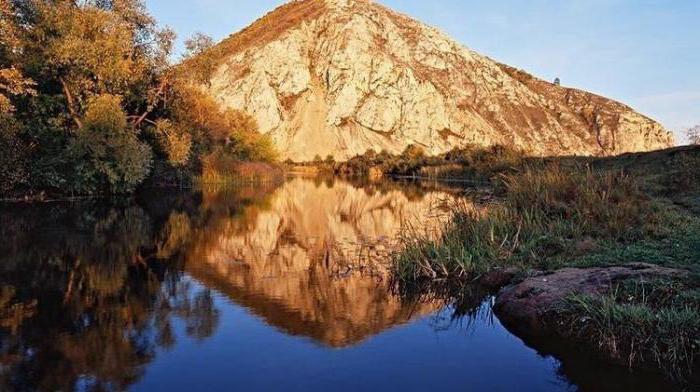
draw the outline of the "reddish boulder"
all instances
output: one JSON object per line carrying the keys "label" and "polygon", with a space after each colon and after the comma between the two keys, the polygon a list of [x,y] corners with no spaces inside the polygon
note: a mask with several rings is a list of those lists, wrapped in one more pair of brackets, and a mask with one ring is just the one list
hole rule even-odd
{"label": "reddish boulder", "polygon": [[573,294],[600,295],[605,294],[618,283],[632,279],[682,278],[688,275],[687,271],[662,267],[649,264],[637,263],[621,266],[598,268],[568,268],[549,273],[544,273],[525,279],[521,282],[504,288],[497,296],[494,309],[501,322],[509,329],[518,335],[529,336],[540,336],[550,334],[554,332],[552,328],[556,319],[557,310],[566,298]]}

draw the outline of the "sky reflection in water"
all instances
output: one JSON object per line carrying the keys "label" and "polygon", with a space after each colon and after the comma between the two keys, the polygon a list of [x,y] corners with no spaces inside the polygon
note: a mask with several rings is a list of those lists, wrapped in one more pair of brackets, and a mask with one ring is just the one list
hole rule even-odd
{"label": "sky reflection in water", "polygon": [[419,227],[434,236],[457,193],[440,187],[390,184],[358,186],[341,181],[296,179],[281,184],[226,190],[207,190],[190,194],[171,192],[139,197],[137,201],[91,202],[29,206],[8,205],[0,207],[2,243],[0,249],[0,389],[5,390],[320,390],[408,390],[445,389],[545,391],[577,390],[632,390],[659,386],[615,370],[601,380],[600,370],[580,360],[572,367],[538,353],[507,332],[490,313],[490,298],[476,289],[457,302],[411,300],[394,295],[386,264],[402,230]]}

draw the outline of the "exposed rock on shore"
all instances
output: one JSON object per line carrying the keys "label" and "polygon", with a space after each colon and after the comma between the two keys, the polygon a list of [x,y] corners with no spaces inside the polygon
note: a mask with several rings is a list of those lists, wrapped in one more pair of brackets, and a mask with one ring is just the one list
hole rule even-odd
{"label": "exposed rock on shore", "polygon": [[622,266],[602,268],[566,268],[547,274],[542,274],[524,279],[523,281],[504,288],[497,296],[494,310],[503,324],[516,334],[526,336],[538,336],[547,335],[555,332],[557,311],[566,298],[574,294],[593,295],[602,295],[607,293],[618,284],[628,280],[667,278],[677,279],[687,277],[688,271],[668,268],[649,264],[639,263]]}

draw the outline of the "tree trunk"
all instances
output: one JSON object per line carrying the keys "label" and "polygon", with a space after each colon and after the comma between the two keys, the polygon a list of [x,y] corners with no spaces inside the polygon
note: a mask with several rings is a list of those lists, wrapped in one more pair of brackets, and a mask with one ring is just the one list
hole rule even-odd
{"label": "tree trunk", "polygon": [[163,95],[168,84],[167,80],[162,80],[155,95],[154,101],[149,104],[145,111],[141,115],[137,117],[133,124],[133,129],[138,129],[141,124],[145,121],[149,123],[154,124],[152,121],[147,121],[147,116],[154,110],[161,99],[162,94]]}
{"label": "tree trunk", "polygon": [[59,79],[62,85],[64,93],[66,97],[68,109],[72,119],[78,127],[78,128],[82,128],[82,123],[79,116],[78,112],[75,107],[75,100],[66,81],[61,77]]}

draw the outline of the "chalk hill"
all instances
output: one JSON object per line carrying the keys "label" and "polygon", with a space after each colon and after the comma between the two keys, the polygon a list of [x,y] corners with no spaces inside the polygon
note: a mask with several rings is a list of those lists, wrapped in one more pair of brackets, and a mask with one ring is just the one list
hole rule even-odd
{"label": "chalk hill", "polygon": [[420,145],[427,153],[435,154],[469,144],[487,145],[502,144],[523,149],[535,155],[609,155],[666,148],[674,144],[673,137],[658,123],[615,101],[579,90],[557,86],[472,51],[437,30],[369,0],[295,0],[279,7],[194,60],[210,64],[211,72],[196,78],[196,82],[224,106],[242,110],[254,116],[262,132],[270,134],[285,159],[305,160],[332,155],[340,161],[371,149],[399,153],[411,144]]}

